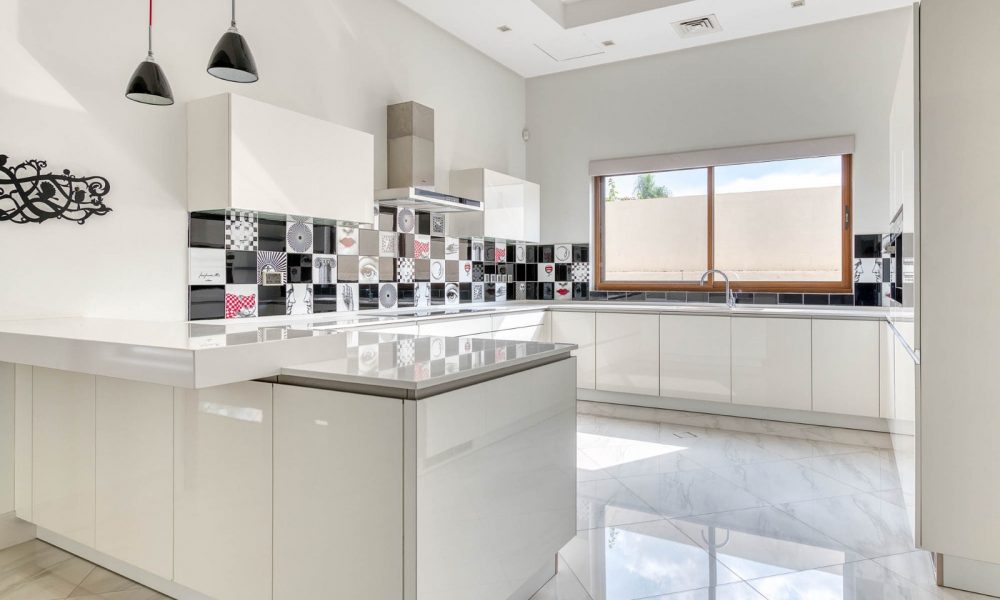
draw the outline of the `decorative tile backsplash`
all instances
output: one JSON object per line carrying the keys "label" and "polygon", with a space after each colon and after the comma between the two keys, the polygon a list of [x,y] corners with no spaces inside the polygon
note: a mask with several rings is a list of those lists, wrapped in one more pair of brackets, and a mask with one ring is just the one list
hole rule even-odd
{"label": "decorative tile backsplash", "polygon": [[[252,317],[403,308],[514,300],[594,300],[724,302],[724,294],[697,292],[591,292],[589,244],[535,244],[489,238],[456,238],[445,235],[445,220],[439,215],[402,208],[380,210],[375,229],[360,228],[352,224],[319,223],[305,217],[268,215],[234,210],[218,213],[191,213],[189,233],[189,315],[192,320]],[[737,293],[739,303],[775,304],[880,305],[884,278],[880,235],[855,237],[855,294],[791,294]]]}

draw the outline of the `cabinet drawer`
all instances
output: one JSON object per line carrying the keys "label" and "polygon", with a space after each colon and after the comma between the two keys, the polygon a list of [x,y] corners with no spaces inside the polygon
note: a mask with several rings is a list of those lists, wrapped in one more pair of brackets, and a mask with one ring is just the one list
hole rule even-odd
{"label": "cabinet drawer", "polygon": [[419,324],[418,330],[420,335],[427,335],[451,337],[485,334],[489,334],[492,330],[492,319],[488,316],[463,319],[445,320],[437,320]]}
{"label": "cabinet drawer", "polygon": [[493,339],[498,340],[530,341],[537,342],[542,342],[547,341],[547,335],[545,335],[544,327],[540,326],[530,326],[513,329],[509,329],[493,332]]}
{"label": "cabinet drawer", "polygon": [[495,331],[525,327],[543,325],[546,321],[547,312],[542,311],[537,312],[533,312],[506,314],[496,315],[492,316],[492,330]]}

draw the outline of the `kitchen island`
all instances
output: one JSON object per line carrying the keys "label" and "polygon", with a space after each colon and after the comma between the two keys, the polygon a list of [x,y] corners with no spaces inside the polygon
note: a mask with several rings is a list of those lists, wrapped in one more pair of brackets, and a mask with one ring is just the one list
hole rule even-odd
{"label": "kitchen island", "polygon": [[0,360],[13,364],[15,416],[15,505],[17,517],[37,526],[37,537],[179,599],[383,598],[388,599],[528,598],[555,573],[555,554],[575,533],[575,487],[576,359],[570,355],[574,345],[468,336],[411,335],[362,329],[372,321],[356,316],[323,323],[161,324],[72,319],[11,322],[0,324]]}

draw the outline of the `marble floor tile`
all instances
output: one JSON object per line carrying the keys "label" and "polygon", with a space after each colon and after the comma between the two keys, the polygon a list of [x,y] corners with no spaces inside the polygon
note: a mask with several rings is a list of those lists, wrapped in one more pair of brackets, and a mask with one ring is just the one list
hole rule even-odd
{"label": "marble floor tile", "polygon": [[917,551],[873,559],[876,563],[905,580],[935,595],[935,597],[944,600],[971,600],[978,599],[987,600],[991,597],[964,591],[937,586],[932,557],[929,552],[919,550]]}
{"label": "marble floor tile", "polygon": [[577,483],[577,530],[582,530],[638,523],[658,520],[662,518],[657,512],[616,479],[609,479]]}
{"label": "marble floor tile", "polygon": [[670,521],[702,548],[715,554],[719,560],[743,579],[752,579],[829,566],[860,560],[864,558],[838,542],[774,507],[763,507],[721,513],[674,519]]}
{"label": "marble floor tile", "polygon": [[844,496],[780,505],[780,509],[841,543],[867,558],[874,558],[907,552],[915,550],[909,515],[907,509],[874,494],[863,493],[850,496]]}
{"label": "marble floor tile", "polygon": [[931,600],[938,597],[934,591],[924,589],[902,578],[872,561],[868,560],[753,580],[747,582],[769,600],[841,599],[846,600]]}
{"label": "marble floor tile", "polygon": [[624,477],[619,479],[622,483],[664,517],[679,517],[728,511],[761,506],[765,503],[745,489],[719,476],[707,469],[662,474]]}
{"label": "marble floor tile", "polygon": [[71,598],[82,596],[97,595],[123,591],[139,588],[139,584],[100,567],[95,567],[70,595]]}
{"label": "marble floor tile", "polygon": [[[598,445],[591,442],[588,448],[577,450],[586,457],[585,464],[595,465],[611,476],[618,477],[648,474],[665,473],[704,468],[688,455],[693,438],[674,438],[668,441],[653,442],[630,440],[623,440],[619,443]],[[577,437],[586,438],[592,435],[580,433]]]}
{"label": "marble floor tile", "polygon": [[94,569],[94,565],[70,554],[37,540],[34,540],[0,551],[0,600],[61,600],[67,597],[87,576]]}
{"label": "marble floor tile", "polygon": [[594,529],[580,532],[560,553],[593,600],[631,600],[719,586],[740,581],[739,577],[695,544],[669,521],[661,521],[601,529]]}
{"label": "marble floor tile", "polygon": [[578,482],[599,480],[612,478],[612,475],[600,466],[598,462],[591,458],[581,450],[577,448],[577,468],[576,470]]}
{"label": "marble floor tile", "polygon": [[767,600],[747,583],[733,583],[707,588],[658,596],[645,600]]}
{"label": "marble floor tile", "polygon": [[892,453],[884,450],[868,450],[849,454],[840,454],[803,459],[798,461],[805,466],[864,492],[876,492],[901,488],[900,477]]}
{"label": "marble floor tile", "polygon": [[687,441],[688,447],[683,454],[688,458],[706,467],[737,465],[780,461],[786,458],[768,449],[762,444],[756,442],[754,436],[711,429],[698,437]]}
{"label": "marble floor tile", "polygon": [[748,491],[755,496],[771,504],[782,504],[842,496],[848,496],[858,493],[857,489],[831,478],[796,461],[786,461],[719,467],[711,469],[716,474]]}

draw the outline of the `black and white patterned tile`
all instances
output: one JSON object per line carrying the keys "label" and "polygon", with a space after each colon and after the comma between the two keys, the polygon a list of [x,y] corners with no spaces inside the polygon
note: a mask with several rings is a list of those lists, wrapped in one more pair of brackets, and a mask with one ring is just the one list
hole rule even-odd
{"label": "black and white patterned tile", "polygon": [[337,255],[317,254],[313,256],[313,280],[314,284],[335,284],[337,281]]}
{"label": "black and white patterned tile", "polygon": [[287,222],[286,241],[286,246],[289,252],[304,254],[313,252],[313,225],[310,219],[303,217],[289,217]]}
{"label": "black and white patterned tile", "polygon": [[295,283],[286,285],[286,315],[304,315],[313,314],[313,285],[304,283]]}
{"label": "black and white patterned tile", "polygon": [[225,230],[225,250],[256,251],[257,245],[258,222],[256,212],[229,209],[226,213]]}
{"label": "black and white patterned tile", "polygon": [[265,285],[265,275],[270,273],[280,277],[278,284],[283,285],[287,282],[287,269],[288,267],[287,254],[282,252],[264,251],[256,252],[257,260],[257,274],[256,281],[258,285]]}

